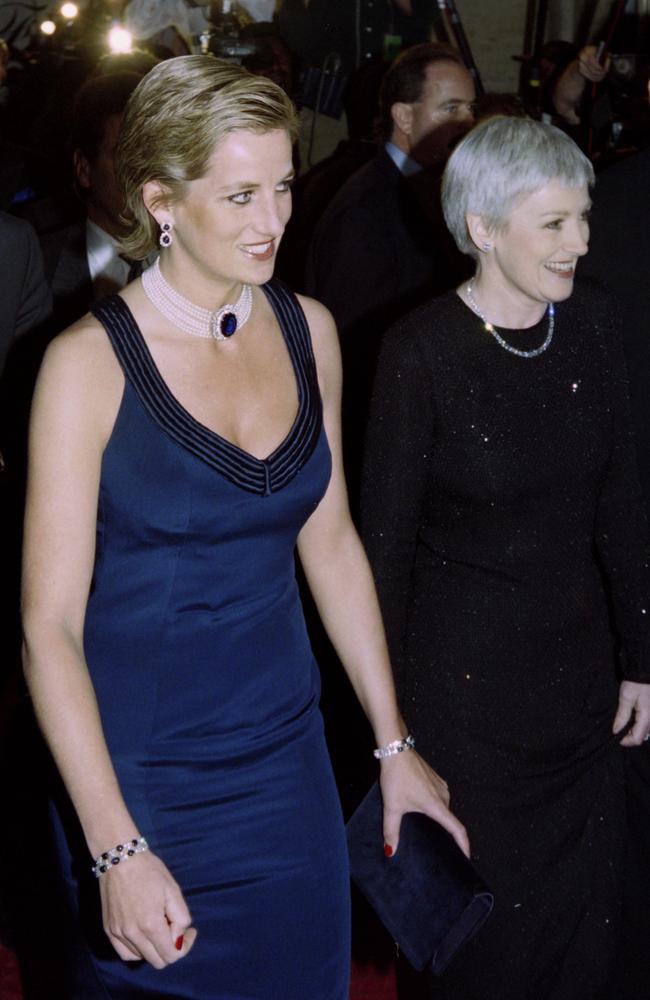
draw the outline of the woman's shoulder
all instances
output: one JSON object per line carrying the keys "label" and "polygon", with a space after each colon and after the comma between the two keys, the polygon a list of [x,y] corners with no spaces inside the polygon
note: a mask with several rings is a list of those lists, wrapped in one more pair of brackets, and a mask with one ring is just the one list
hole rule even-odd
{"label": "woman's shoulder", "polygon": [[44,364],[53,367],[69,368],[73,370],[96,369],[104,362],[109,362],[113,354],[103,326],[90,312],[82,317],[72,325],[54,337],[46,350]]}
{"label": "woman's shoulder", "polygon": [[387,330],[382,342],[384,346],[395,347],[428,357],[436,355],[457,344],[458,330],[466,326],[466,308],[455,291],[449,291],[411,310],[398,320]]}
{"label": "woman's shoulder", "polygon": [[94,316],[88,314],[52,339],[46,350],[39,375],[38,388],[41,392],[51,385],[61,399],[76,400],[82,405],[97,406],[104,399],[113,401],[121,391],[123,384],[121,370],[102,325]]}
{"label": "woman's shoulder", "polygon": [[562,311],[558,313],[558,318],[562,317],[570,336],[574,351],[592,359],[594,364],[599,367],[604,364],[606,368],[619,367],[623,356],[623,341],[620,303],[615,294],[597,279],[584,277],[576,280],[573,295],[562,306]]}
{"label": "woman's shoulder", "polygon": [[620,333],[620,304],[615,294],[608,289],[600,280],[589,277],[581,277],[576,279],[573,293],[570,298],[560,305],[557,316],[563,316],[573,331],[583,329],[588,337],[601,332],[606,338],[609,334],[617,337]]}
{"label": "woman's shoulder", "polygon": [[317,353],[338,348],[338,339],[335,321],[330,311],[319,301],[303,294],[287,293],[291,295],[303,313],[311,338],[314,350]]}
{"label": "woman's shoulder", "polygon": [[575,279],[573,295],[565,302],[567,312],[578,312],[586,316],[599,313],[605,310],[610,311],[614,310],[616,305],[616,297],[600,279],[589,276],[583,276],[578,274]]}

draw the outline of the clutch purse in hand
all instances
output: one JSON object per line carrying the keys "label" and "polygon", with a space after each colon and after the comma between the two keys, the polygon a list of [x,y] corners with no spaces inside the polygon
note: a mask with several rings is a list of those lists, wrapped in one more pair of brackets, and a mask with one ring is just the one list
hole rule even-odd
{"label": "clutch purse in hand", "polygon": [[441,974],[461,946],[476,933],[490,914],[493,904],[493,895],[450,836],[440,825],[423,814],[409,813],[403,816],[397,853],[391,858],[385,858],[383,847],[382,818],[383,810],[379,786],[376,782],[346,825],[352,879],[363,893],[412,966],[419,971],[426,969],[436,975]]}

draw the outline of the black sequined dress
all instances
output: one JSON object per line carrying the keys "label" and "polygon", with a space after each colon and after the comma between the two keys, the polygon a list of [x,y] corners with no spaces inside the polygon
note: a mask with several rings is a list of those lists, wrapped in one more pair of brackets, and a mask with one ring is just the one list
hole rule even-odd
{"label": "black sequined dress", "polygon": [[[617,671],[630,680],[647,680],[645,530],[630,435],[624,367],[617,344],[616,324],[605,299],[588,286],[557,306],[555,332],[550,348],[536,358],[520,358],[504,350],[453,292],[410,314],[387,334],[380,359],[368,442],[363,499],[363,528],[385,618],[403,710],[422,753],[450,783],[453,809],[469,829],[474,861],[494,889],[497,902],[492,919],[453,964],[434,995],[457,1000],[597,1000],[607,994],[618,923],[620,866],[624,848],[624,808],[620,748],[610,733],[617,703]],[[548,320],[528,330],[503,332],[509,342],[527,351],[544,343]]]}

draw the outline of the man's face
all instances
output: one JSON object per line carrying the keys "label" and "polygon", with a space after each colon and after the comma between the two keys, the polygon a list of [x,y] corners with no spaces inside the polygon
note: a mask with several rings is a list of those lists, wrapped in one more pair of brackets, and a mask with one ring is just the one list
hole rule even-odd
{"label": "man's face", "polygon": [[114,159],[122,118],[121,114],[113,114],[106,119],[103,135],[96,156],[91,163],[78,149],[75,154],[75,165],[78,183],[85,190],[86,208],[88,217],[107,232],[114,236],[120,235],[121,228],[119,218],[123,205],[123,197],[118,187],[115,174]]}
{"label": "man's face", "polygon": [[458,139],[470,129],[474,120],[473,106],[475,99],[474,83],[470,74],[463,66],[451,61],[438,61],[427,66],[420,99],[407,106],[410,110],[408,132],[409,156],[424,166],[433,166],[445,162]]}

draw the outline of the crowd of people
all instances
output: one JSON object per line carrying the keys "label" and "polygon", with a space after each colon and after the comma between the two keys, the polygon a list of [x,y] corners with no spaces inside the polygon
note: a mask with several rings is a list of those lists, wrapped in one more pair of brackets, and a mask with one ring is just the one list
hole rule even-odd
{"label": "crowd of people", "polygon": [[[2,932],[19,953],[27,1000],[164,997],[180,1000],[348,1000],[353,930],[344,819],[372,780],[374,747],[385,814],[379,843],[388,865],[399,850],[401,816],[420,811],[445,828],[495,894],[494,912],[438,980],[401,969],[401,1000],[644,1000],[650,979],[647,842],[650,819],[650,583],[647,529],[650,500],[649,338],[647,149],[596,172],[583,132],[592,88],[606,81],[612,61],[594,46],[552,49],[544,100],[534,108],[517,94],[476,95],[476,80],[453,45],[431,40],[430,6],[414,0],[359,4],[368,50],[342,44],[325,105],[321,51],[349,35],[320,1],[285,0],[267,32],[252,24],[246,65],[186,52],[181,35],[71,73],[60,162],[50,172],[16,125],[31,89],[21,80],[12,105],[11,51],[0,44],[0,87],[10,67],[0,140],[8,155],[0,182],[0,256],[5,307],[0,323],[0,470],[7,661],[2,700],[9,820],[1,836],[15,863],[3,875]],[[325,117],[336,141],[319,151],[313,132]],[[400,55],[386,52],[387,31],[403,41]],[[6,761],[19,750],[20,772]]]}

